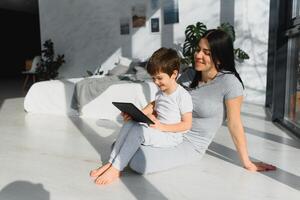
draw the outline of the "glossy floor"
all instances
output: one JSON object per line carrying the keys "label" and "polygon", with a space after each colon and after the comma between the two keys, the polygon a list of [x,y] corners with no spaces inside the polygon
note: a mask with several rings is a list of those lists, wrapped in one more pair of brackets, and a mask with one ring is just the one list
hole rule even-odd
{"label": "glossy floor", "polygon": [[253,160],[268,162],[277,166],[278,170],[273,172],[251,173],[243,169],[240,165],[229,134],[225,125],[221,128],[205,156],[201,161],[164,172],[143,176],[138,175],[127,169],[120,180],[110,185],[104,187],[95,185],[88,175],[90,170],[107,160],[111,144],[118,131],[118,125],[112,122],[89,119],[62,117],[64,116],[26,114],[23,110],[23,98],[21,93],[6,89],[7,85],[1,86],[0,117],[0,200],[20,199],[27,200],[45,200],[110,199],[144,199],[181,199],[196,199],[265,200],[300,199],[300,144],[298,140],[287,134],[266,119],[264,109],[260,106],[248,104],[244,104],[242,114],[249,145],[249,152]]}

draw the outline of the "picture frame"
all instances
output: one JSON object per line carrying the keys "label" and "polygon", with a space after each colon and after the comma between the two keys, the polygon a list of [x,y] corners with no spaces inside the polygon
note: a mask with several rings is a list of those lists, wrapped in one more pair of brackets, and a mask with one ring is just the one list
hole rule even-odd
{"label": "picture frame", "polygon": [[159,22],[159,18],[152,18],[151,21],[151,32],[159,32],[160,31]]}
{"label": "picture frame", "polygon": [[133,28],[135,28],[142,27],[146,25],[146,6],[143,4],[138,4],[132,7],[132,24]]}
{"label": "picture frame", "polygon": [[170,24],[179,23],[179,11],[178,0],[168,0],[163,2],[163,8],[164,24]]}
{"label": "picture frame", "polygon": [[123,35],[129,35],[130,33],[130,19],[127,17],[123,17],[125,18],[121,18],[120,21],[120,34]]}

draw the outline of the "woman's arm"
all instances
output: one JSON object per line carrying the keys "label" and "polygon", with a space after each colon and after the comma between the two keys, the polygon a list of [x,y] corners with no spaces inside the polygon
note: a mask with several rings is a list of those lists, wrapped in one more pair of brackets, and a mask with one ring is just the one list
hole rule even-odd
{"label": "woman's arm", "polygon": [[245,135],[244,130],[241,119],[241,106],[243,98],[244,97],[241,96],[231,99],[225,101],[227,113],[227,122],[229,130],[238,153],[243,166],[248,170],[253,171],[260,171],[275,170],[276,168],[277,167],[264,163],[256,163],[252,162],[249,158],[247,144],[246,136]]}

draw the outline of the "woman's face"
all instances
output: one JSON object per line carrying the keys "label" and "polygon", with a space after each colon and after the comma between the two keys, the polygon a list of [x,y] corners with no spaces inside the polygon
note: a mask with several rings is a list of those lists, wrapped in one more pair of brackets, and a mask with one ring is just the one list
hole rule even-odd
{"label": "woman's face", "polygon": [[210,47],[206,38],[202,38],[199,43],[195,53],[194,56],[195,66],[195,70],[197,71],[208,72],[212,70],[216,69],[215,65],[212,59],[211,54]]}

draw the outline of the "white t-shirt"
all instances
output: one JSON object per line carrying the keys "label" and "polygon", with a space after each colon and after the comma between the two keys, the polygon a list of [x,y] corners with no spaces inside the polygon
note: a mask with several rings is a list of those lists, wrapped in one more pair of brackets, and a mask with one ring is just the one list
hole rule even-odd
{"label": "white t-shirt", "polygon": [[155,110],[157,114],[157,118],[161,123],[168,124],[173,124],[181,122],[181,116],[186,113],[188,112],[192,112],[193,108],[193,105],[191,96],[188,91],[185,90],[182,86],[178,85],[176,89],[173,93],[168,95],[159,90],[156,94],[155,101],[155,105],[154,110]]}

